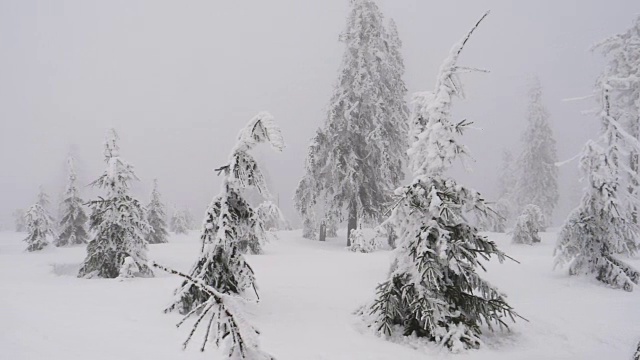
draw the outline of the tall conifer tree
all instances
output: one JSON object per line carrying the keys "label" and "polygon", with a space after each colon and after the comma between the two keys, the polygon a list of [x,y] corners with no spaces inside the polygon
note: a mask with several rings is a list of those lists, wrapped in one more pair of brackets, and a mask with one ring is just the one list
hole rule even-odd
{"label": "tall conifer tree", "polygon": [[[296,192],[297,203],[305,203],[300,199],[305,196],[314,200],[307,208],[318,203],[323,210],[322,218],[313,220],[305,219],[307,223],[333,222],[348,219],[348,231],[356,228],[359,221],[374,222],[380,220],[383,209],[390,202],[390,194],[399,184],[403,176],[402,167],[406,149],[407,110],[404,101],[406,90],[402,78],[404,67],[400,53],[401,44],[394,25],[390,31],[385,27],[382,14],[373,0],[351,0],[351,10],[347,20],[347,26],[340,39],[346,46],[338,79],[330,103],[324,127],[318,131],[311,144],[307,164],[306,174],[299,187],[309,187],[309,189]],[[299,210],[304,218],[313,212]]]}
{"label": "tall conifer tree", "polygon": [[537,205],[542,211],[545,217],[545,224],[549,225],[552,219],[553,211],[558,202],[559,197],[558,188],[558,170],[555,164],[558,160],[555,139],[549,123],[549,114],[542,102],[542,88],[538,79],[533,77],[529,93],[529,103],[527,111],[527,126],[522,138],[524,147],[518,161],[519,169],[519,176],[517,184],[517,194],[518,212],[529,204]]}

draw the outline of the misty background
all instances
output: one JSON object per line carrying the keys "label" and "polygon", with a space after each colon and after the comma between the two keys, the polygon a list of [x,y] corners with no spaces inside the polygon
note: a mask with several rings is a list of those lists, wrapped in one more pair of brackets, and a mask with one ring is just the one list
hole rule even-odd
{"label": "misty background", "polygon": [[[38,1],[0,0],[0,225],[13,228],[12,211],[35,203],[39,185],[43,185],[55,208],[66,183],[65,158],[72,147],[76,150],[80,184],[87,184],[99,176],[105,167],[102,154],[105,131],[113,126],[119,133],[122,157],[134,165],[141,182],[134,184],[134,192],[146,205],[153,178],[158,178],[164,203],[190,209],[198,222],[220,183],[213,169],[225,163],[239,130],[261,109],[271,112],[282,129],[287,148],[279,154],[269,150],[258,156],[263,162],[282,209],[295,225],[299,222],[292,205],[293,193],[302,173],[309,140],[323,120],[345,47],[337,40],[346,23],[348,0],[301,1],[297,0],[188,1]],[[576,156],[587,139],[595,137],[600,125],[597,119],[580,113],[595,106],[593,99],[566,103],[563,99],[589,95],[605,61],[600,55],[588,51],[592,44],[628,28],[640,10],[638,0],[595,1],[474,1],[376,0],[386,18],[395,19],[402,42],[406,72],[404,78],[410,93],[432,89],[441,62],[450,49],[488,8],[492,12],[471,39],[461,58],[461,65],[491,70],[488,74],[477,73],[462,75],[468,99],[455,101],[455,118],[467,118],[475,123],[462,142],[468,146],[474,158],[471,172],[455,169],[458,180],[482,192],[489,201],[495,199],[503,149],[519,150],[521,132],[524,128],[528,78],[534,74],[540,78],[561,161]],[[560,223],[582,195],[576,161],[560,168],[560,203],[556,210],[554,224]],[[85,186],[80,191],[85,200],[96,193]]]}

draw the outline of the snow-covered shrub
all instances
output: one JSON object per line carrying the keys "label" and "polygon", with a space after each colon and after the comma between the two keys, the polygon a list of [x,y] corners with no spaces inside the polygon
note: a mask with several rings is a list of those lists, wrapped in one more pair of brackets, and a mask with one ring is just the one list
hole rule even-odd
{"label": "snow-covered shrub", "polygon": [[541,242],[538,232],[543,230],[545,222],[543,213],[539,207],[530,203],[524,209],[521,215],[517,218],[512,234],[512,243],[522,244],[526,244],[530,245],[536,243]]}
{"label": "snow-covered shrub", "polygon": [[119,272],[119,278],[132,278],[137,276],[140,270],[138,266],[133,258],[129,256],[127,256],[124,260]]}
{"label": "snow-covered shrub", "polygon": [[316,227],[316,225],[311,217],[305,217],[303,220],[303,225],[302,234],[303,238],[314,240],[316,239],[318,233]]}
{"label": "snow-covered shrub", "polygon": [[78,277],[90,278],[94,277],[115,278],[119,276],[121,267],[127,257],[131,257],[136,263],[139,268],[138,276],[153,276],[153,272],[147,264],[147,243],[145,238],[151,228],[147,222],[145,210],[138,200],[130,196],[130,182],[137,179],[132,166],[119,156],[118,134],[112,128],[107,135],[104,154],[107,167],[103,174],[91,184],[105,191],[104,195],[95,200],[88,202],[91,209],[90,226],[93,236],[87,247],[87,255],[79,272]]}
{"label": "snow-covered shrub", "polygon": [[54,237],[54,233],[52,229],[52,219],[41,205],[37,203],[30,207],[25,215],[25,219],[28,235],[24,240],[28,245],[26,250],[31,252],[41,250],[49,244],[47,237],[48,236]]}
{"label": "snow-covered shrub", "polygon": [[67,162],[69,174],[68,183],[65,193],[64,199],[61,205],[62,215],[59,226],[59,234],[54,244],[59,247],[61,246],[87,244],[89,236],[86,229],[88,218],[84,209],[83,201],[79,196],[76,184],[76,174],[74,166],[74,161],[73,157],[69,157]]}
{"label": "snow-covered shrub", "polygon": [[263,112],[254,117],[239,134],[237,143],[232,150],[227,164],[216,170],[223,175],[220,194],[216,195],[206,212],[201,238],[203,245],[201,253],[188,275],[154,264],[155,266],[179,275],[185,279],[175,293],[176,299],[165,311],[177,310],[187,318],[193,316],[199,317],[185,344],[186,345],[205,316],[209,316],[205,339],[205,344],[210,340],[224,349],[230,359],[272,359],[260,349],[257,343],[257,331],[245,321],[238,305],[245,301],[245,291],[252,289],[257,294],[253,270],[245,260],[243,252],[257,253],[261,252],[261,245],[267,238],[262,222],[248,202],[242,196],[244,189],[252,187],[268,198],[268,190],[262,174],[250,151],[261,143],[269,143],[276,151],[282,151],[284,144],[280,131],[270,114]]}
{"label": "snow-covered shrub", "polygon": [[355,252],[368,253],[372,252],[376,250],[380,247],[380,242],[376,236],[369,238],[365,236],[363,229],[360,228],[351,230],[350,236],[351,240],[351,245],[347,248],[351,251]]}
{"label": "snow-covered shrub", "polygon": [[414,140],[409,152],[410,165],[414,178],[410,184],[396,190],[396,204],[388,220],[398,233],[398,247],[394,252],[395,258],[387,280],[380,284],[373,304],[362,310],[362,315],[377,332],[389,336],[398,334],[422,337],[455,351],[480,347],[481,326],[493,326],[506,327],[506,320],[518,316],[507,302],[503,293],[479,276],[475,269],[484,269],[480,261],[494,256],[502,262],[507,256],[497,248],[496,244],[478,233],[477,229],[469,224],[463,214],[472,210],[489,212],[482,197],[478,192],[460,185],[453,179],[445,175],[459,155],[466,153],[466,148],[457,141],[457,136],[465,130],[466,122],[453,123],[450,119],[452,98],[463,94],[458,72],[463,71],[456,62],[465,44],[486,13],[461,42],[456,44],[440,69],[434,92],[415,95],[410,134]]}
{"label": "snow-covered shrub", "polygon": [[261,220],[265,229],[269,231],[288,230],[290,229],[290,225],[279,208],[273,201],[268,200],[263,202],[257,207],[256,211],[257,215]]}

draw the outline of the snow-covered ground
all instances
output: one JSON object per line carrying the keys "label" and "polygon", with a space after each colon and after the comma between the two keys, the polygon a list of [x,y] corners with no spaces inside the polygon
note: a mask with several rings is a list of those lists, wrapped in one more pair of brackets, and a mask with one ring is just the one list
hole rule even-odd
{"label": "snow-covered ground", "polygon": [[[629,359],[640,337],[640,288],[632,293],[609,289],[589,279],[567,277],[563,271],[552,271],[552,253],[555,233],[543,233],[543,243],[535,246],[512,245],[505,234],[488,234],[510,255],[521,262],[489,263],[487,278],[508,294],[509,302],[530,322],[520,321],[511,327],[511,331],[484,335],[485,346],[479,350],[454,355],[431,346],[416,349],[407,344],[398,344],[382,340],[363,329],[352,314],[355,309],[373,296],[376,284],[384,279],[389,266],[391,251],[380,251],[369,255],[345,251],[343,238],[331,239],[325,243],[303,239],[298,231],[279,233],[279,240],[267,245],[265,255],[248,257],[258,279],[261,302],[249,307],[249,317],[262,333],[260,338],[264,349],[280,360],[428,359]],[[148,279],[114,280],[100,279],[84,280],[75,277],[85,254],[84,247],[58,249],[51,247],[39,253],[24,253],[23,234],[3,231],[0,235],[0,359],[21,360],[143,360],[218,359],[215,348],[200,354],[201,337],[195,337],[189,349],[182,351],[180,347],[191,327],[176,329],[175,324],[182,318],[177,314],[163,314],[163,307],[168,303],[180,279],[156,270],[156,277]],[[180,270],[188,271],[199,250],[198,233],[171,236],[170,243],[150,246],[150,259]],[[640,260],[633,259],[631,263],[640,268]]]}

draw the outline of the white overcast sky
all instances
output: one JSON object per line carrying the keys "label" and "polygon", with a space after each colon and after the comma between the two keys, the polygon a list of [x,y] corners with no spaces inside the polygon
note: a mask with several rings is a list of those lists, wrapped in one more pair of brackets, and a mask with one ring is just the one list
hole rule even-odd
{"label": "white overcast sky", "polygon": [[[198,220],[220,184],[212,169],[224,163],[238,131],[257,111],[269,110],[281,126],[288,146],[281,155],[262,147],[264,161],[285,213],[294,217],[290,199],[302,173],[308,140],[322,122],[344,49],[337,36],[343,30],[348,9],[348,0],[137,1],[131,0],[103,1],[86,0],[64,1],[0,0],[0,219],[8,228],[12,210],[31,206],[41,183],[56,201],[64,183],[63,159],[73,143],[81,160],[81,183],[87,184],[102,172],[102,142],[107,129],[115,126],[121,137],[122,156],[134,165],[141,180],[134,190],[146,204],[151,180],[157,177],[165,202],[191,208]],[[537,75],[541,80],[561,159],[572,157],[598,129],[597,119],[579,113],[594,106],[593,101],[563,102],[565,98],[588,95],[604,63],[602,57],[588,50],[598,40],[627,29],[640,11],[640,0],[437,1],[417,0],[377,0],[384,14],[395,19],[404,44],[403,53],[407,70],[404,78],[411,92],[431,89],[440,63],[451,47],[487,9],[492,11],[465,50],[460,63],[491,70],[489,74],[466,74],[467,99],[456,103],[455,116],[474,121],[478,129],[469,132],[465,140],[475,159],[470,174],[456,170],[456,176],[493,199],[502,148],[517,149],[524,122],[527,77]],[[576,162],[561,169],[563,197],[556,221],[563,218],[577,195]],[[87,198],[90,189],[82,188]]]}

